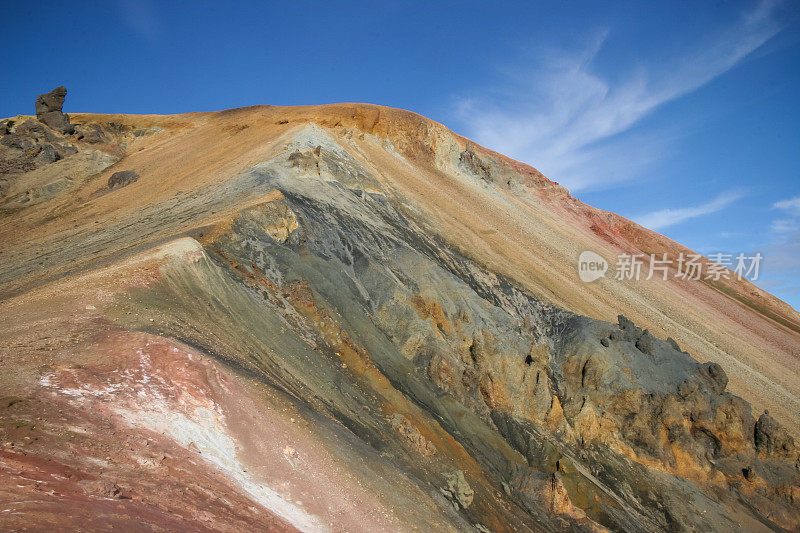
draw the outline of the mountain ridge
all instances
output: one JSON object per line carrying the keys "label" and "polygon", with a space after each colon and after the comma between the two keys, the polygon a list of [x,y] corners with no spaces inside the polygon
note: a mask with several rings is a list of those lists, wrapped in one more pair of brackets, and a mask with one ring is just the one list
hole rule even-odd
{"label": "mountain ridge", "polygon": [[[201,125],[207,126],[198,144],[215,146],[226,136],[238,143],[236,155],[217,151],[213,165],[220,166],[222,162],[231,162],[236,166],[219,171],[224,175],[243,171],[257,162],[265,146],[300,125],[314,123],[327,128],[354,129],[359,133],[390,139],[394,147],[409,161],[416,162],[420,160],[441,178],[441,167],[448,169],[458,165],[458,161],[442,162],[440,148],[452,142],[448,149],[461,151],[471,146],[485,157],[496,157],[496,153],[452,132],[441,124],[409,111],[374,105],[346,103],[292,107],[272,106],[254,106],[221,111],[171,115],[94,115],[70,114],[78,121],[128,124],[129,127],[168,127],[167,132],[190,134]],[[551,223],[564,224],[565,219],[574,223],[571,238],[589,231],[602,240],[585,239],[585,248],[604,253],[603,245],[610,244],[611,251],[631,253],[641,250],[646,253],[680,252],[688,249],[623,217],[596,209],[569,195],[567,190],[546,178],[534,168],[501,155],[496,173],[507,177],[509,169],[524,171],[519,179],[536,187],[516,189],[520,193],[530,192],[534,196],[528,203],[512,196],[511,201],[522,205],[524,216],[541,215],[543,206]],[[589,291],[598,302],[608,299],[605,293],[596,291],[597,284],[582,284],[572,270],[571,280],[565,280],[563,270],[577,262],[577,257],[560,258],[543,271],[537,268],[527,280],[507,268],[509,255],[518,254],[521,243],[516,243],[516,249],[498,254],[491,248],[484,257],[471,250],[469,256],[488,267],[518,281],[535,296],[546,299],[575,312],[609,320],[622,312],[664,337],[671,335],[684,342],[680,329],[666,330],[659,322],[664,319],[664,309],[645,317],[634,310],[603,301],[602,311],[595,305],[588,305],[583,293],[578,300],[574,294]],[[715,287],[701,288],[717,306],[743,306],[753,310],[780,329],[789,328],[793,336],[800,328],[800,315],[788,305],[745,280],[733,280],[729,283],[718,282]],[[479,231],[497,231],[502,234],[497,217],[489,217],[489,230],[455,224],[467,243],[481,238]],[[502,192],[507,185],[500,177],[491,184]],[[175,183],[175,177],[157,178],[160,186]],[[778,413],[783,409],[779,401],[766,406]],[[127,155],[130,165],[137,166],[137,153]],[[102,191],[104,183],[101,178],[89,184]],[[107,216],[108,210],[89,212],[88,216]],[[201,185],[192,180],[181,182],[181,186],[194,187]],[[6,242],[22,233],[0,234]],[[561,290],[552,290],[549,286],[558,279]],[[534,246],[537,235],[524,231]],[[669,289],[683,291],[680,283],[672,283]],[[167,152],[168,159],[173,165],[178,158]],[[445,175],[437,184],[452,184]],[[465,187],[449,188],[462,195]],[[408,187],[399,188],[404,195],[413,191]],[[532,260],[521,266],[530,272]],[[612,300],[628,297],[627,290]],[[469,250],[456,239],[453,245]],[[245,149],[256,156],[243,157]],[[800,406],[800,400],[795,396],[793,402]],[[134,184],[129,193],[142,185]],[[197,174],[208,175],[207,168]],[[643,244],[634,242],[644,236]],[[699,290],[693,282],[691,291]],[[740,328],[743,321],[734,319]],[[666,318],[676,315],[672,310]],[[201,124],[192,123],[199,117]],[[393,185],[404,185],[398,180]],[[546,252],[554,253],[551,246]]]}
{"label": "mountain ridge", "polygon": [[[683,527],[795,529],[800,459],[790,433],[795,432],[798,401],[798,313],[748,282],[614,281],[581,282],[577,270],[578,252],[589,249],[608,257],[627,252],[679,252],[687,249],[626,219],[585,205],[532,167],[506,158],[411,112],[357,103],[291,108],[270,106],[165,116],[68,114],[76,134],[57,134],[25,117],[5,122],[0,156],[15,172],[2,173],[0,315],[4,382],[4,460],[29,477],[41,476],[39,457],[82,481],[57,487],[66,497],[27,510],[45,521],[81,502],[103,515],[103,498],[121,499],[132,516],[148,512],[148,523],[168,523],[153,500],[179,502],[170,511],[197,525],[206,517],[216,530],[268,523],[275,530],[325,530],[346,527],[517,530],[650,530]],[[222,476],[213,490],[228,500],[257,502],[246,514],[221,503],[202,514],[198,498],[209,475]],[[321,493],[308,485],[305,470],[347,490]],[[72,459],[57,451],[69,438],[85,443]],[[190,492],[160,481],[167,467]],[[36,488],[22,482],[12,497],[25,501]],[[104,464],[99,475],[87,464]]]}

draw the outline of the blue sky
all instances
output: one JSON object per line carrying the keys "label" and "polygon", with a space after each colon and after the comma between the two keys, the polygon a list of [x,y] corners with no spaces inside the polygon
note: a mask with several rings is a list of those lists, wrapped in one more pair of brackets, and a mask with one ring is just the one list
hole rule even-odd
{"label": "blue sky", "polygon": [[34,96],[62,83],[69,89],[66,112],[170,113],[221,109],[254,104],[296,105],[350,101],[369,102],[412,110],[441,122],[484,145],[534,165],[587,203],[630,217],[703,253],[763,253],[761,286],[800,309],[800,4],[794,1],[688,2],[367,2],[238,2],[151,2],[0,2],[0,20],[4,21],[4,49],[0,57],[0,117],[32,112]]}

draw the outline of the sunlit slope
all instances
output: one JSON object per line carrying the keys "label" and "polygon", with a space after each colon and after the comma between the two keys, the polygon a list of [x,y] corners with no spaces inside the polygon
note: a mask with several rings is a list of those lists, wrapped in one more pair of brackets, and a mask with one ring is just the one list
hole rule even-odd
{"label": "sunlit slope", "polygon": [[435,123],[408,112],[356,104],[295,108],[261,107],[173,116],[73,115],[76,135],[59,134],[23,117],[0,123],[0,464],[0,524],[12,530],[34,523],[59,527],[100,524],[194,530],[475,530],[479,531],[741,529],[750,531],[798,529],[800,450],[786,431],[797,431],[798,316],[790,307],[746,282],[580,281],[575,265],[580,251],[591,250],[612,262],[619,253],[689,253],[687,249],[625,219],[584,205],[533,169],[475,145]]}
{"label": "sunlit slope", "polygon": [[[534,169],[477,146],[439,124],[409,112],[362,104],[338,104],[326,106],[245,108],[219,112],[164,116],[72,114],[73,122],[113,122],[137,128],[156,128],[159,133],[127,141],[122,160],[58,197],[5,216],[0,233],[5,267],[0,277],[3,293],[16,292],[69,270],[112,259],[117,254],[221,220],[244,203],[257,200],[260,192],[238,182],[245,171],[279,153],[296,133],[314,123],[363,164],[425,229],[484,266],[515,281],[533,296],[588,316],[609,320],[622,313],[660,336],[672,336],[699,360],[715,360],[731,370],[731,389],[788,423],[800,409],[800,358],[800,317],[791,307],[747,282],[733,279],[723,283],[660,281],[619,282],[608,278],[588,285],[579,280],[576,269],[577,254],[587,249],[599,252],[612,262],[619,253],[685,252],[680,245],[620,217],[584,205]],[[113,171],[135,168],[141,179],[123,189],[99,196]]]}

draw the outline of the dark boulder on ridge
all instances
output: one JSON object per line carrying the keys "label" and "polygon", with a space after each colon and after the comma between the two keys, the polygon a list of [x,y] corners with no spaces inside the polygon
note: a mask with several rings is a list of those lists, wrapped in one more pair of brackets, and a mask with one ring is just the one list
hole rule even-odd
{"label": "dark boulder on ridge", "polygon": [[67,91],[65,87],[60,86],[47,93],[42,94],[37,97],[35,104],[35,110],[37,119],[54,130],[64,134],[72,134],[75,130],[74,126],[70,123],[69,116],[61,111],[66,97]]}

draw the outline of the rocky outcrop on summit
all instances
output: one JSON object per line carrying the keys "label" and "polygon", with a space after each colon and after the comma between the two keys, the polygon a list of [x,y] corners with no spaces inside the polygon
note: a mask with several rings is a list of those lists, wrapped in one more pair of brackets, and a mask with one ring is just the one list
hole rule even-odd
{"label": "rocky outcrop on summit", "polygon": [[0,139],[0,143],[5,149],[0,152],[0,174],[20,174],[60,160],[78,152],[77,148],[71,141],[39,122],[28,119],[18,124],[15,120],[8,119],[4,126],[5,132]]}
{"label": "rocky outcrop on summit", "polygon": [[58,87],[52,91],[38,96],[35,103],[36,119],[6,119],[0,122],[0,156],[0,176],[24,173],[58,161],[77,153],[78,149],[70,135],[74,133],[75,129],[67,115],[61,111],[66,94],[65,87]]}
{"label": "rocky outcrop on summit", "polygon": [[76,128],[70,123],[70,119],[67,114],[62,112],[63,105],[66,97],[67,91],[65,87],[60,86],[47,93],[42,94],[37,97],[35,104],[35,112],[38,120],[52,129],[63,134],[73,134]]}
{"label": "rocky outcrop on summit", "polygon": [[[116,121],[85,121],[72,124],[69,117],[61,111],[66,92],[62,86],[48,93],[39,96],[36,101],[36,118],[21,116],[0,120],[0,208],[1,212],[11,212],[30,207],[57,197],[97,175],[123,157],[129,145],[158,131],[158,128],[133,128]],[[124,171],[106,178],[109,189],[117,189],[136,181],[139,175],[132,171]]]}

